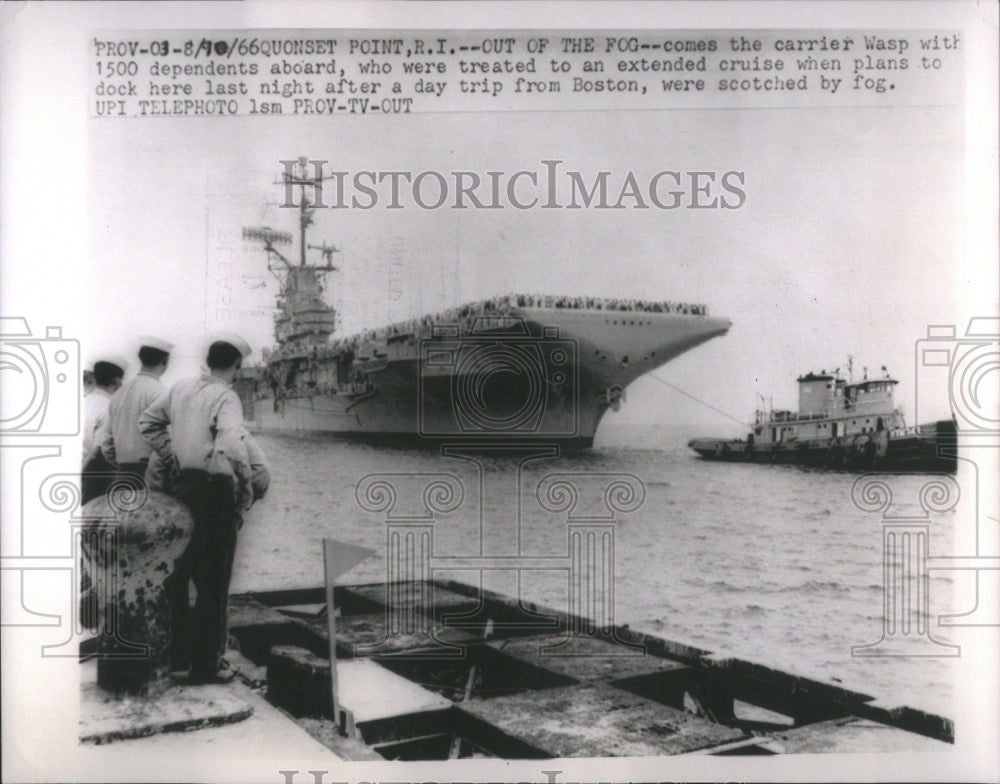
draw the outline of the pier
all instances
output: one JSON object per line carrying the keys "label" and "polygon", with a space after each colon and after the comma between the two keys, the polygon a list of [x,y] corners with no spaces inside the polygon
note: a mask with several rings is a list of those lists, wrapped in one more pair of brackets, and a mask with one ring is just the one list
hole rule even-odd
{"label": "pier", "polygon": [[[888,704],[867,693],[623,627],[597,628],[574,616],[459,583],[438,580],[349,586],[335,588],[339,714],[331,701],[328,622],[323,587],[241,594],[231,597],[231,632],[242,677],[227,697],[212,696],[218,711],[230,710],[229,719],[201,717],[199,726],[216,726],[211,732],[243,736],[262,722],[284,726],[285,733],[301,730],[299,744],[322,743],[331,753],[345,759],[427,760],[472,757],[527,759],[586,756],[745,755],[945,749],[955,738],[951,720],[900,705]],[[208,699],[207,688],[179,686],[171,700],[188,700],[188,708]],[[238,729],[243,719],[248,705],[254,724]],[[191,727],[154,726],[147,734]]]}

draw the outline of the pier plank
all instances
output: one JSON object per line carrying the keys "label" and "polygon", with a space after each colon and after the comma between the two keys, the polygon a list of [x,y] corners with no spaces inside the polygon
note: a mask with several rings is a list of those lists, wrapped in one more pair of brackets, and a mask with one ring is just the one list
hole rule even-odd
{"label": "pier plank", "polygon": [[232,595],[229,602],[229,633],[238,640],[241,653],[258,665],[265,663],[271,646],[282,644],[301,646],[321,655],[324,649],[324,639],[316,634],[312,627],[304,620],[288,616],[248,595]]}
{"label": "pier plank", "polygon": [[166,732],[182,732],[240,722],[253,715],[253,706],[226,687],[209,685],[192,688],[174,686],[162,693],[148,696],[111,696],[95,683],[84,683],[81,690],[81,711],[80,742],[98,744],[143,737]]}
{"label": "pier plank", "polygon": [[722,654],[713,654],[701,657],[701,664],[705,667],[704,678],[709,690],[729,689],[737,699],[795,718],[796,724],[807,724],[851,715],[865,703],[875,699],[872,695],[857,692],[834,683],[820,681],[806,676],[782,671],[759,663]]}
{"label": "pier plank", "polygon": [[450,709],[453,702],[385,668],[373,661],[365,659],[338,662],[340,692],[339,702],[353,713],[356,723],[360,726],[366,723],[408,715]]}
{"label": "pier plank", "polygon": [[835,719],[808,725],[773,734],[773,739],[779,743],[784,753],[859,753],[882,752],[940,752],[948,750],[948,745],[941,741],[872,720],[855,717],[848,717],[843,719]]}
{"label": "pier plank", "polygon": [[460,718],[457,723],[472,742],[502,756],[509,754],[538,758],[555,757],[648,756],[681,754],[737,741],[747,737],[743,731],[711,722],[604,684],[589,683],[559,688],[528,692],[487,700],[474,700],[454,706],[455,710],[469,721]]}
{"label": "pier plank", "polygon": [[882,700],[873,700],[855,708],[854,713],[858,716],[893,726],[912,733],[917,733],[949,743],[955,743],[955,730],[953,720],[918,709]]}
{"label": "pier plank", "polygon": [[[193,749],[211,750],[214,759],[226,759],[233,781],[252,781],[255,762],[246,756],[246,749],[252,748],[263,757],[324,760],[331,766],[341,758],[307,733],[302,726],[239,679],[225,685],[187,686],[181,682],[172,691],[176,694],[186,694],[187,715],[180,721],[164,721],[165,714],[161,713],[158,721],[142,723],[134,721],[137,715],[134,711],[126,723],[126,734],[107,735],[110,725],[105,721],[115,700],[96,686],[96,663],[92,661],[81,665],[81,741],[100,745],[92,753],[121,755],[120,743],[103,745],[114,739],[127,744],[129,753],[143,760],[148,770],[154,770],[165,780],[192,780],[190,761]],[[218,715],[226,709],[239,708],[229,721],[191,721],[197,714],[212,711]],[[249,715],[239,721],[235,717],[247,711]],[[202,774],[207,777],[211,771],[207,767]],[[107,757],[109,765],[118,757]],[[160,731],[151,732],[155,724]],[[147,719],[154,716],[146,711]],[[105,735],[97,735],[102,728]]]}
{"label": "pier plank", "polygon": [[[337,661],[339,707],[350,712],[358,731],[367,744],[391,742],[431,732],[445,733],[449,725],[451,701],[387,669],[369,658]],[[330,661],[293,646],[277,646],[272,649],[268,671],[269,698],[296,717],[329,718],[333,715],[330,692]]]}
{"label": "pier plank", "polygon": [[453,656],[460,659],[465,656],[465,645],[478,643],[476,637],[461,630],[450,628],[423,618],[414,618],[397,631],[390,631],[390,620],[385,613],[340,618],[337,627],[337,655],[347,658],[371,656],[407,655],[418,656]]}
{"label": "pier plank", "polygon": [[385,607],[395,607],[399,609],[413,608],[418,611],[439,619],[443,614],[460,615],[473,612],[481,605],[477,599],[454,592],[432,583],[404,582],[349,586],[338,586],[338,591],[342,591]]}
{"label": "pier plank", "polygon": [[686,668],[682,662],[643,653],[641,649],[629,648],[595,637],[576,635],[565,632],[559,633],[507,639],[491,643],[491,647],[505,655],[571,678],[579,682],[619,680],[635,676]]}

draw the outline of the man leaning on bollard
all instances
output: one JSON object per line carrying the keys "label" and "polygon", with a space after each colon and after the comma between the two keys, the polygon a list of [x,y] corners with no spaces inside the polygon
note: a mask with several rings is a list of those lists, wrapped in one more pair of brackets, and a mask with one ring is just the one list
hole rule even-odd
{"label": "man leaning on bollard", "polygon": [[232,680],[235,674],[223,657],[228,637],[227,619],[228,593],[238,530],[244,513],[254,503],[253,473],[241,402],[231,386],[251,349],[244,339],[232,333],[219,333],[213,336],[206,358],[207,367],[200,376],[183,379],[154,401],[139,418],[139,430],[155,451],[171,493],[190,508],[195,529],[188,550],[178,562],[176,584],[179,619],[184,619],[190,579],[198,591],[190,631],[190,683],[223,683]]}

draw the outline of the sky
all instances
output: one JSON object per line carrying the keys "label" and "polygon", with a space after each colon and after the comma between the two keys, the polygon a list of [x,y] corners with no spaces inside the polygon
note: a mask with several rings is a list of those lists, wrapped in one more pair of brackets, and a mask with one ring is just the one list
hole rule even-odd
{"label": "sky", "polygon": [[[88,193],[90,258],[84,284],[102,316],[85,324],[86,351],[129,353],[138,334],[159,334],[177,343],[176,375],[194,371],[207,332],[221,327],[243,332],[256,350],[272,344],[271,314],[277,288],[260,247],[241,238],[246,225],[296,231],[294,210],[281,209],[280,161],[305,155],[343,171],[543,171],[542,160],[559,160],[589,180],[604,170],[619,183],[631,170],[642,183],[660,170],[743,172],[746,203],[737,210],[490,210],[420,209],[409,199],[402,210],[319,210],[309,241],[329,240],[338,247],[328,298],[339,309],[341,334],[511,291],[702,302],[734,323],[730,332],[661,368],[656,375],[745,422],[762,395],[778,407],[795,405],[795,377],[807,371],[845,367],[851,354],[857,376],[885,365],[901,380],[900,402],[911,400],[915,390],[914,346],[929,325],[959,322],[965,293],[955,275],[962,249],[962,113],[957,107],[609,112],[496,113],[383,117],[114,120],[90,125],[88,164],[94,173]],[[731,421],[647,378],[634,383],[620,421],[700,424],[740,428]],[[936,388],[935,415],[947,415],[947,401]]]}

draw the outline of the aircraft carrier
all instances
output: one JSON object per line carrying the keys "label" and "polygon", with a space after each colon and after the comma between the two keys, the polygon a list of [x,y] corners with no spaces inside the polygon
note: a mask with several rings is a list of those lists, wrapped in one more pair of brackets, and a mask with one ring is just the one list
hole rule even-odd
{"label": "aircraft carrier", "polygon": [[[336,269],[332,263],[333,246],[308,244],[306,234],[314,213],[303,188],[299,208],[299,259],[291,259],[278,248],[294,244],[291,233],[265,228],[244,228],[244,239],[262,243],[269,269],[281,283],[275,318],[275,348],[263,350],[263,364],[244,368],[236,387],[243,401],[245,417],[251,429],[308,434],[328,433],[391,442],[553,443],[570,448],[589,448],[604,413],[621,408],[628,384],[681,354],[729,330],[729,319],[710,316],[705,305],[676,302],[518,294],[500,296],[349,336],[337,337],[336,310],[325,301],[325,277]],[[317,260],[306,257],[309,249],[319,251]],[[292,179],[290,184],[305,185],[313,181]]]}

